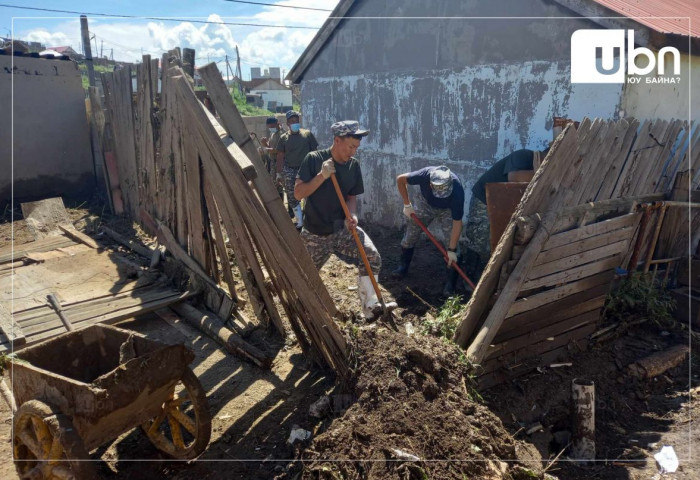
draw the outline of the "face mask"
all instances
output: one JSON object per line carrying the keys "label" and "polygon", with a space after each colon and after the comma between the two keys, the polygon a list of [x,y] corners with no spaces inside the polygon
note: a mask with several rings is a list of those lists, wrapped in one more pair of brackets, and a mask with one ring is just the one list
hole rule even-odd
{"label": "face mask", "polygon": [[295,132],[299,132],[300,128],[300,124],[298,123],[294,124],[291,124],[290,127],[291,131],[297,133]]}
{"label": "face mask", "polygon": [[268,128],[270,133],[272,134],[276,132],[277,130],[277,128],[271,127],[269,128]]}

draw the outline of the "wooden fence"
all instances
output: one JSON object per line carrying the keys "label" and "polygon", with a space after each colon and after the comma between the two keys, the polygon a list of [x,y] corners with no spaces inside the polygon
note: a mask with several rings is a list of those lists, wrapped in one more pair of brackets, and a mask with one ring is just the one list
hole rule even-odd
{"label": "wooden fence", "polygon": [[466,349],[470,360],[479,365],[480,385],[486,387],[533,368],[565,357],[571,349],[583,346],[588,335],[595,329],[615,268],[627,266],[641,217],[636,205],[661,199],[672,187],[675,176],[689,166],[696,171],[700,163],[699,133],[683,121],[646,121],[641,125],[635,120],[604,121],[584,119],[577,130],[572,124],[559,136],[529,185],[518,207],[494,251],[478,285],[468,304],[464,318],[455,335],[456,342]]}

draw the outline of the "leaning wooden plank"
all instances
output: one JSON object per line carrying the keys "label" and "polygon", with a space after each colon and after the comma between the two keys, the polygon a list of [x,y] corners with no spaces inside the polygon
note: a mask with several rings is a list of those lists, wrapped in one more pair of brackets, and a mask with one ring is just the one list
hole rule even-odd
{"label": "leaning wooden plank", "polygon": [[[213,198],[207,191],[206,186],[204,190],[205,204],[207,208],[211,232],[213,237],[215,248],[212,248],[212,252],[215,258],[217,253],[222,269],[223,276],[232,298],[238,301],[238,297],[236,289],[235,282],[227,248],[224,239],[223,228],[222,230],[219,211]],[[213,266],[216,270],[216,265]],[[206,180],[202,182],[205,184]]]}
{"label": "leaning wooden plank", "polygon": [[630,119],[626,130],[618,143],[619,147],[616,154],[610,160],[607,165],[607,170],[599,189],[597,196],[595,198],[596,202],[609,199],[611,198],[614,190],[628,157],[630,153],[630,149],[636,138],[639,126],[639,122],[635,119]]}
{"label": "leaning wooden plank", "polygon": [[544,251],[542,251],[535,262],[535,266],[541,265],[573,255],[579,254],[623,240],[629,240],[633,235],[635,231],[633,226],[607,232],[603,234],[590,237]]}
{"label": "leaning wooden plank", "polygon": [[264,354],[262,351],[246,342],[237,335],[225,327],[222,321],[211,312],[201,311],[186,303],[181,303],[171,307],[178,315],[189,323],[205,333],[216,341],[221,345],[230,353],[250,361],[259,367],[265,369],[270,369],[272,363],[272,359]]}
{"label": "leaning wooden plank", "polygon": [[0,305],[0,329],[15,347],[26,343],[26,339],[24,333],[11,314],[1,303]]}
{"label": "leaning wooden plank", "polygon": [[239,165],[243,165],[246,158],[253,163],[258,174],[253,181],[256,190],[261,198],[267,213],[283,236],[287,241],[287,245],[306,277],[305,284],[319,296],[325,307],[333,316],[337,314],[336,306],[312,261],[292,222],[290,222],[285,206],[280,198],[272,179],[268,174],[240,114],[236,108],[219,72],[214,64],[203,66],[199,71],[220,117],[223,126],[235,140],[234,144],[228,147],[229,153],[235,158]]}
{"label": "leaning wooden plank", "polygon": [[563,335],[569,332],[592,322],[597,322],[600,317],[600,311],[597,309],[580,315],[573,316],[557,322],[551,322],[546,326],[520,336],[512,338],[496,344],[490,345],[485,358],[493,358],[497,356],[504,355],[528,346],[539,341],[544,341],[550,338]]}
{"label": "leaning wooden plank", "polygon": [[[188,229],[188,233],[189,253],[200,265],[205,266],[207,263],[207,243],[205,239],[205,233],[201,185],[202,183],[200,172],[200,161],[197,146],[187,137],[180,137],[184,147],[185,185],[185,195],[187,200],[184,206],[186,210]],[[187,244],[183,244],[183,248],[187,249]]]}
{"label": "leaning wooden plank", "polygon": [[[611,244],[606,245],[569,256],[551,262],[543,263],[533,267],[528,274],[527,280],[532,280],[557,273],[558,272],[563,272],[590,263],[599,259],[626,252],[631,238],[631,232],[627,232],[623,238]],[[542,258],[547,259],[546,255]]]}
{"label": "leaning wooden plank", "polygon": [[612,279],[614,272],[610,270],[556,288],[522,298],[514,302],[507,314],[506,319],[513,317],[521,313],[526,312],[575,294],[592,288],[602,284],[609,285]]}
{"label": "leaning wooden plank", "polygon": [[96,241],[89,236],[77,230],[71,225],[59,225],[59,229],[64,232],[64,234],[76,241],[84,244],[92,248],[98,249],[100,246]]}
{"label": "leaning wooden plank", "polygon": [[598,235],[600,235],[623,228],[635,226],[641,217],[641,213],[633,213],[600,222],[590,224],[580,228],[560,233],[553,234],[544,246],[543,251],[549,250],[578,241]]}
{"label": "leaning wooden plank", "polygon": [[579,279],[599,273],[620,266],[622,256],[618,253],[617,255],[601,260],[583,265],[575,268],[536,279],[527,281],[522,284],[522,290],[527,290],[545,286],[556,285],[575,281]]}
{"label": "leaning wooden plank", "polygon": [[530,242],[512,273],[509,277],[505,287],[500,294],[475,338],[467,350],[467,356],[472,363],[480,364],[491,343],[503,322],[512,304],[516,300],[517,296],[527,277],[529,271],[541,249],[549,237],[549,232],[556,220],[557,211],[547,213],[540,226]]}

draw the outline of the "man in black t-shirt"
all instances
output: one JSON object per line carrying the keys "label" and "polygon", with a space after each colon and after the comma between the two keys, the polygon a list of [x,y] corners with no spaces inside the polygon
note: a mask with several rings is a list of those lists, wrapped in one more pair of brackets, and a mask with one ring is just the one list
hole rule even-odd
{"label": "man in black t-shirt", "polygon": [[[369,130],[362,130],[357,121],[343,121],[334,123],[331,127],[334,138],[331,148],[308,153],[301,164],[295,184],[294,195],[298,201],[307,198],[304,208],[304,220],[301,237],[317,268],[321,268],[332,252],[345,259],[358,260],[359,256],[356,245],[350,231],[355,228],[362,242],[373,272],[377,277],[381,266],[381,256],[367,234],[357,226],[358,221],[356,215],[357,195],[364,193],[363,181],[360,165],[357,159],[353,157],[363,137],[369,134]],[[359,263],[358,290],[365,318],[370,321],[378,313],[379,301],[363,263]],[[334,172],[352,217],[347,221],[330,176]]]}
{"label": "man in black t-shirt", "polygon": [[[457,272],[451,265],[458,261],[459,238],[462,230],[462,220],[464,212],[464,190],[458,177],[445,166],[430,166],[419,170],[397,176],[397,188],[404,202],[403,213],[408,218],[406,231],[401,242],[402,252],[400,266],[392,273],[398,277],[404,277],[407,273],[414,251],[415,245],[421,235],[422,231],[412,218],[414,213],[424,225],[430,226],[433,222],[442,235],[444,245],[448,253],[447,280],[443,289],[443,296],[450,296],[454,294]],[[420,187],[420,194],[413,195],[413,204],[410,202],[407,185],[415,185]]]}

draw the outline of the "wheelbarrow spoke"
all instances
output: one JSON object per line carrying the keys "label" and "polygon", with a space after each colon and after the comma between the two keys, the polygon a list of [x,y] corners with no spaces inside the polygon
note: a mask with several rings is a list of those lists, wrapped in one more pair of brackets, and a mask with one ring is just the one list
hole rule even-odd
{"label": "wheelbarrow spoke", "polygon": [[60,441],[60,436],[55,436],[52,441],[52,444],[48,455],[48,459],[50,464],[55,464],[63,461],[63,454],[64,450],[62,445]]}
{"label": "wheelbarrow spoke", "polygon": [[32,416],[31,421],[33,425],[35,435],[41,446],[41,453],[37,458],[48,459],[52,444],[52,436],[47,426],[42,419]]}
{"label": "wheelbarrow spoke", "polygon": [[163,421],[167,414],[167,410],[163,409],[154,420],[152,424],[148,427],[147,433],[150,435],[156,434],[160,425]]}
{"label": "wheelbarrow spoke", "polygon": [[21,477],[22,480],[38,480],[44,478],[44,463],[40,463],[30,470],[22,474]]}
{"label": "wheelbarrow spoke", "polygon": [[180,449],[184,449],[185,447],[183,438],[182,433],[179,422],[170,414],[168,414],[168,420],[170,428],[172,439],[175,446]]}
{"label": "wheelbarrow spoke", "polygon": [[185,427],[186,430],[191,434],[196,437],[196,426],[194,421],[186,414],[177,408],[175,408],[170,411],[170,415],[180,424]]}
{"label": "wheelbarrow spoke", "polygon": [[42,448],[38,441],[34,438],[25,430],[21,431],[16,433],[16,434],[24,445],[27,447],[34,456],[36,458],[40,460],[44,458],[42,454]]}

